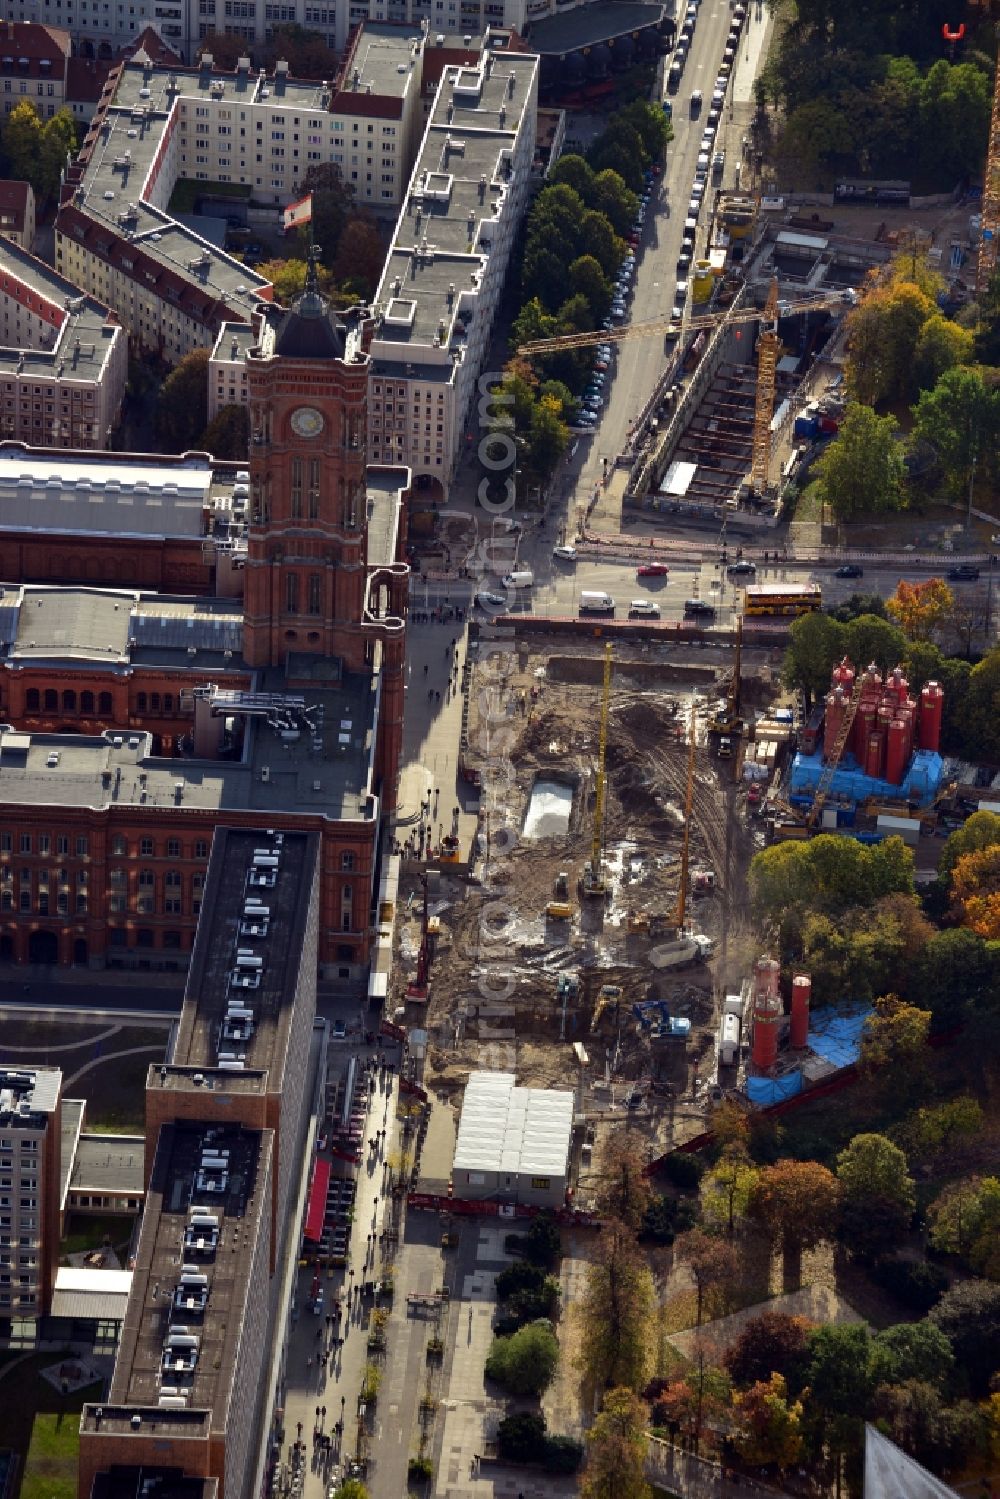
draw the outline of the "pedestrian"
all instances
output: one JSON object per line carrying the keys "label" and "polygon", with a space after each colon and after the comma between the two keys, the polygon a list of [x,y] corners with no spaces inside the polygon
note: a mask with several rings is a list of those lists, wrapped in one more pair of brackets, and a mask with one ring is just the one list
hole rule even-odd
{"label": "pedestrian", "polygon": [[428,665],[425,663],[423,668],[423,672],[425,676],[427,675],[428,671]]}

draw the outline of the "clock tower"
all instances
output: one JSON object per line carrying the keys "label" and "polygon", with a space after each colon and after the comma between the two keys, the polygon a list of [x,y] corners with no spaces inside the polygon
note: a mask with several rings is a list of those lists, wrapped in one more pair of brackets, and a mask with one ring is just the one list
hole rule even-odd
{"label": "clock tower", "polygon": [[362,627],[365,604],[367,556],[366,455],[366,402],[370,359],[362,346],[360,327],[340,325],[318,286],[314,246],[304,293],[276,324],[266,322],[260,342],[247,358],[251,433],[251,510],[244,598],[244,656],[254,667],[285,666],[292,655],[338,657],[348,671],[366,668],[370,646]]}

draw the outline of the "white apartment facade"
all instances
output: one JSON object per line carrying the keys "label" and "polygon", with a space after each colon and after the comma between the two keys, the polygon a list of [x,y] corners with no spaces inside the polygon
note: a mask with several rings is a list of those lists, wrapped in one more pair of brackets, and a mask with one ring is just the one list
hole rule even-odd
{"label": "white apartment facade", "polygon": [[119,420],[128,374],[127,335],[105,306],[97,302],[16,244],[0,236],[0,440],[16,439],[38,446],[73,448],[104,448]]}
{"label": "white apartment facade", "polygon": [[535,144],[539,58],[533,55],[495,50],[488,35],[479,64],[444,71],[374,303],[375,331],[370,349],[369,448],[372,462],[407,463],[418,480],[434,481],[446,492],[471,432],[473,406],[517,232],[528,205]]}
{"label": "white apartment facade", "polygon": [[53,1068],[7,1066],[0,1068],[0,1318],[31,1322],[49,1310],[59,1250],[61,1070]]}

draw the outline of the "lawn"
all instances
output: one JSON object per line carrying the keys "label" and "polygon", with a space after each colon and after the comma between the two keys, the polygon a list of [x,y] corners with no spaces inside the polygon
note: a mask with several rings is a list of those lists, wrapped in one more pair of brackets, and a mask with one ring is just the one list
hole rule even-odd
{"label": "lawn", "polygon": [[144,1132],[144,1105],[146,1081],[150,1065],[162,1061],[165,1051],[165,1037],[161,1037],[138,1055],[115,1057],[112,1053],[102,1065],[92,1068],[71,1086],[71,1096],[87,1098],[86,1128],[91,1131],[128,1134]]}
{"label": "lawn", "polygon": [[101,1215],[71,1214],[67,1221],[67,1230],[60,1244],[60,1257],[102,1248],[106,1238],[110,1240],[112,1247],[121,1252],[126,1250],[131,1238],[134,1219],[127,1215]]}
{"label": "lawn", "polygon": [[118,1025],[88,1020],[73,1024],[69,1022],[22,1021],[16,1016],[11,1024],[0,1022],[0,1061],[15,1065],[21,1060],[61,1067],[64,1075],[64,1088],[68,1096],[87,1100],[86,1129],[114,1133],[142,1133],[144,1128],[144,1092],[149,1066],[164,1059],[169,1035],[169,1022]]}
{"label": "lawn", "polygon": [[40,1371],[58,1363],[63,1356],[55,1350],[11,1361],[7,1368],[0,1368],[0,1407],[3,1413],[0,1423],[4,1443],[18,1454],[24,1473],[20,1492],[23,1499],[75,1499],[79,1414],[85,1402],[101,1398],[101,1385],[95,1384],[65,1397],[40,1375]]}
{"label": "lawn", "polygon": [[201,181],[181,178],[177,181],[166,212],[173,215],[182,214],[193,214],[198,200],[203,197],[248,201],[251,195],[249,186],[242,184]]}

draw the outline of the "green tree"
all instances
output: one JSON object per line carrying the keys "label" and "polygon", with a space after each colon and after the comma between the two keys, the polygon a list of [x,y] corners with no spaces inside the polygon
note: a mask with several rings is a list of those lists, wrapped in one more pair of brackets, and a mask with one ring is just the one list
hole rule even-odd
{"label": "green tree", "polygon": [[737,1427],[734,1444],[744,1461],[754,1466],[775,1466],[781,1471],[799,1461],[803,1451],[802,1408],[800,1403],[789,1400],[785,1379],[775,1372],[765,1381],[760,1381],[735,1396],[734,1405]]}
{"label": "green tree", "polygon": [[914,892],[912,852],[898,838],[890,838],[868,848],[854,840],[823,833],[807,842],[777,843],[755,855],[750,868],[749,888],[752,907],[762,919],[777,924],[788,911],[823,912],[835,917],[856,906],[871,907],[882,898],[898,893],[912,896]]}
{"label": "green tree", "polygon": [[646,1431],[646,1408],[630,1388],[619,1388],[609,1391],[587,1437],[587,1457],[580,1487],[582,1499],[652,1499],[652,1491],[645,1477],[645,1460],[648,1442]]}
{"label": "green tree", "polygon": [[789,634],[789,645],[785,655],[782,673],[785,686],[802,691],[809,712],[815,700],[829,691],[832,667],[844,656],[844,627],[825,613],[815,612],[803,616],[793,621]]}
{"label": "green tree", "polygon": [[36,175],[32,180],[36,190],[43,199],[53,199],[58,193],[62,174],[66,167],[68,158],[76,154],[77,146],[77,136],[76,125],[71,111],[63,106],[51,118],[47,119],[41,129],[38,160],[35,167]]}
{"label": "green tree", "polygon": [[884,672],[890,670],[902,660],[908,643],[901,629],[884,618],[871,615],[858,615],[845,626],[845,645],[849,656],[861,669],[873,662]]}
{"label": "green tree", "polygon": [[880,1426],[898,1445],[932,1471],[948,1470],[964,1467],[986,1456],[986,1422],[980,1409],[967,1400],[948,1406],[932,1382],[915,1376],[895,1384],[883,1384],[876,1391],[873,1412]]}
{"label": "green tree", "polygon": [[824,1417],[860,1418],[865,1416],[873,1389],[871,1340],[867,1327],[861,1323],[822,1325],[809,1335],[808,1363],[805,1376],[811,1399]]}
{"label": "green tree", "polygon": [[555,1336],[547,1322],[541,1321],[527,1324],[509,1337],[494,1338],[485,1363],[485,1376],[501,1385],[515,1395],[526,1396],[539,1396],[547,1389],[555,1375],[559,1358],[559,1347]]}
{"label": "green tree", "polygon": [[938,1250],[960,1256],[977,1273],[992,1281],[1000,1280],[1000,1179],[994,1176],[984,1177],[972,1176],[946,1186],[929,1208],[930,1242]]}
{"label": "green tree", "polygon": [[621,174],[614,169],[599,170],[595,178],[595,194],[592,207],[608,219],[617,235],[626,238],[638,207],[638,196],[629,187]]}
{"label": "green tree", "polygon": [[637,1251],[632,1233],[621,1223],[610,1222],[602,1232],[593,1262],[588,1268],[580,1311],[582,1330],[580,1365],[590,1383],[597,1389],[621,1386],[636,1390],[644,1387],[648,1371],[653,1295],[652,1275]]}
{"label": "green tree", "polygon": [[964,695],[962,717],[966,752],[985,759],[994,760],[1000,759],[1000,648],[993,648],[969,672],[966,691]]}
{"label": "green tree", "polygon": [[250,435],[249,426],[249,410],[246,406],[230,404],[222,407],[214,418],[206,427],[198,443],[199,448],[208,452],[218,459],[233,461],[248,460]]}
{"label": "green tree", "polygon": [[966,855],[1000,844],[1000,815],[986,810],[979,810],[968,817],[962,826],[950,834],[944,845],[938,867],[942,878],[949,880],[957,863]]}
{"label": "green tree", "polygon": [[583,203],[589,203],[592,199],[594,191],[594,172],[584,157],[578,154],[569,153],[560,157],[549,173],[547,180],[548,187],[563,184],[570,187],[579,197]]}
{"label": "green tree", "polygon": [[915,353],[922,330],[934,311],[934,301],[913,282],[892,279],[888,284],[878,284],[865,293],[848,318],[848,361],[845,373],[850,397],[868,407],[909,397],[914,391]]}
{"label": "green tree", "polygon": [[703,1213],[706,1221],[724,1228],[731,1236],[738,1221],[747,1215],[751,1195],[757,1176],[756,1169],[739,1147],[731,1147],[723,1151],[718,1163],[702,1178],[701,1191]]}
{"label": "green tree", "polygon": [[862,1133],[855,1136],[837,1158],[837,1174],[841,1187],[841,1238],[849,1252],[861,1258],[876,1258],[883,1252],[894,1247],[909,1228],[916,1202],[915,1188],[904,1152],[885,1136],[873,1133]]}
{"label": "green tree", "polygon": [[878,594],[853,593],[846,599],[835,605],[830,606],[827,611],[830,617],[842,624],[848,624],[859,617],[870,616],[886,619],[885,601]]}
{"label": "green tree", "polygon": [[971,1394],[978,1397],[984,1395],[989,1387],[991,1377],[1000,1369],[1000,1285],[984,1280],[968,1280],[954,1283],[929,1314],[929,1319],[947,1338],[954,1354],[958,1371],[964,1375]]}
{"label": "green tree", "polygon": [[815,98],[794,107],[788,115],[781,139],[781,155],[795,162],[800,176],[812,179],[828,170],[839,170],[853,161],[857,148],[857,134],[855,119],[834,101],[822,98]]}
{"label": "green tree", "polygon": [[369,1490],[363,1482],[356,1478],[348,1478],[336,1488],[335,1499],[369,1499]]}
{"label": "green tree", "polygon": [[919,137],[921,167],[941,184],[953,183],[964,169],[964,163],[976,159],[988,134],[991,100],[991,82],[981,68],[971,63],[952,64],[942,59],[930,68],[922,81],[919,96]]}
{"label": "green tree", "polygon": [[952,1149],[962,1140],[976,1137],[982,1133],[984,1122],[983,1110],[977,1100],[969,1094],[960,1094],[939,1104],[917,1109],[907,1117],[899,1132],[900,1141],[911,1157],[926,1162],[933,1161]]}
{"label": "green tree", "polygon": [[612,288],[604,273],[598,260],[590,254],[577,257],[568,267],[569,284],[574,294],[585,296],[596,323],[607,316],[611,303]]}
{"label": "green tree", "polygon": [[634,194],[640,191],[647,159],[641,135],[633,126],[619,117],[610,124],[595,141],[588,152],[587,159],[599,179],[605,171],[614,171]]}
{"label": "green tree", "polygon": [[192,351],[183,357],[162,385],[158,398],[156,412],[157,434],[168,452],[181,452],[194,448],[207,425],[208,401],[208,364],[211,351],[205,347]]}
{"label": "green tree", "polygon": [[784,1159],[759,1170],[750,1195],[749,1210],[766,1228],[773,1239],[781,1244],[786,1251],[796,1252],[812,1247],[835,1234],[839,1202],[839,1186],[834,1174],[818,1162]]}
{"label": "green tree", "polygon": [[569,429],[564,418],[561,403],[555,396],[545,395],[533,404],[529,429],[527,453],[529,467],[534,475],[544,481],[550,477],[569,444]]}
{"label": "green tree", "polygon": [[973,355],[974,333],[935,311],[924,323],[917,338],[913,356],[915,385],[920,391],[932,389],[946,371],[971,362]]}
{"label": "green tree", "polygon": [[931,1021],[931,1012],[907,1003],[890,993],[876,1000],[872,1014],[866,1019],[862,1032],[859,1062],[859,1070],[870,1079],[880,1079],[883,1088],[895,1097],[905,1098],[924,1088],[927,1076],[927,1042]]}
{"label": "green tree", "polygon": [[625,257],[626,243],[616,232],[611,222],[604,213],[589,208],[584,214],[581,223],[581,240],[588,254],[597,260],[606,277],[613,277]]}
{"label": "green tree", "polygon": [[952,1378],[955,1362],[951,1347],[946,1337],[933,1323],[925,1320],[917,1323],[901,1323],[876,1332],[871,1341],[871,1366],[873,1383],[895,1385],[910,1379],[925,1379],[941,1392],[946,1390]]}
{"label": "green tree", "polygon": [[838,518],[847,519],[858,514],[880,513],[903,508],[905,501],[903,486],[904,468],[902,454],[895,436],[896,423],[892,415],[881,419],[870,407],[853,402],[848,405],[837,436],[815,467],[823,501]]}
{"label": "green tree", "polygon": [[7,117],[2,130],[2,141],[3,153],[7,160],[9,175],[15,179],[28,181],[39,192],[39,170],[41,155],[42,125],[34,105],[30,100],[25,99],[17,103]]}
{"label": "green tree", "polygon": [[[935,933],[919,957],[911,974],[912,993],[931,1009],[932,1029],[943,1030],[963,1019],[975,1008],[994,1009],[1000,997],[1000,964],[994,947],[968,928],[954,928]],[[992,816],[988,812],[973,816]]]}
{"label": "green tree", "polygon": [[975,463],[993,467],[996,444],[1000,436],[1000,391],[987,385],[978,369],[954,368],[945,371],[932,389],[922,391],[914,410],[913,436],[930,444],[939,454],[953,493],[966,495]]}
{"label": "green tree", "polygon": [[808,1346],[809,1324],[805,1318],[781,1312],[765,1311],[746,1322],[734,1342],[726,1352],[724,1362],[733,1381],[737,1386],[745,1387],[770,1378],[773,1373],[781,1374],[793,1390],[800,1390],[804,1382]]}

